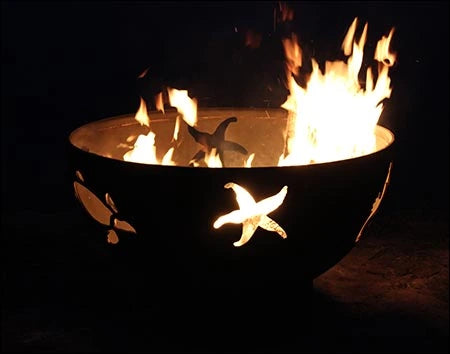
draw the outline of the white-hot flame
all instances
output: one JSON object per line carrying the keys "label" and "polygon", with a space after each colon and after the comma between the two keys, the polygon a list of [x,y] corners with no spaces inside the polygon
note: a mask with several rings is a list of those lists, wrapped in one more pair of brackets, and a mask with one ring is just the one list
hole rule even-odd
{"label": "white-hot flame", "polygon": [[218,154],[217,156],[217,152],[215,148],[212,148],[210,152],[205,154],[205,156],[204,160],[208,167],[213,168],[219,168],[223,167],[222,163],[219,156]]}
{"label": "white-hot flame", "polygon": [[178,140],[178,136],[180,128],[180,118],[181,117],[177,116],[174,129],[173,136],[173,141],[177,141]]}
{"label": "white-hot flame", "polygon": [[148,127],[150,126],[150,120],[147,112],[147,108],[145,102],[143,98],[140,98],[140,106],[135,116],[135,119],[142,125],[144,125]]}
{"label": "white-hot flame", "polygon": [[179,90],[171,88],[168,88],[169,101],[171,106],[176,108],[177,110],[182,116],[185,122],[189,125],[193,127],[197,124],[197,100],[194,98],[190,98],[187,90]]}
{"label": "white-hot flame", "polygon": [[[175,165],[174,161],[171,159],[174,151],[173,147],[168,150],[161,161],[158,160],[156,155],[155,134],[151,129],[147,134],[140,134],[137,138],[133,148],[123,155],[123,159],[126,161],[151,164]],[[147,112],[147,108],[144,100],[141,98],[139,109],[134,118],[142,125],[145,125],[150,128],[150,119]],[[133,136],[129,136],[126,141],[131,141]]]}
{"label": "white-hot flame", "polygon": [[[283,42],[285,49],[289,74],[288,79],[290,95],[282,107],[289,111],[289,116],[286,137],[286,153],[280,157],[279,165],[297,165],[338,160],[359,156],[375,151],[376,143],[375,129],[379,118],[383,109],[382,100],[390,97],[391,92],[390,81],[388,74],[388,66],[393,64],[395,56],[388,51],[390,41],[393,30],[387,38],[383,38],[378,44],[375,58],[380,61],[378,77],[375,85],[371,69],[367,70],[365,88],[360,85],[358,76],[362,63],[364,46],[367,35],[367,23],[358,42],[354,38],[357,21],[356,18],[349,29],[342,45],[345,54],[350,56],[346,62],[340,61],[326,61],[324,74],[320,69],[318,63],[312,58],[312,73],[304,88],[298,85],[293,75],[298,72],[298,68],[292,68],[296,54],[301,52],[297,43],[287,40]],[[389,65],[382,59],[389,58]]]}
{"label": "white-hot flame", "polygon": [[253,154],[250,154],[248,158],[245,162],[245,167],[250,168],[252,167],[252,163],[254,159],[255,155],[255,153],[251,153]]}
{"label": "white-hot flame", "polygon": [[139,135],[134,145],[133,149],[124,154],[123,158],[125,161],[129,161],[143,163],[154,164],[158,163],[156,156],[155,137],[155,133],[151,131],[146,135],[143,134]]}

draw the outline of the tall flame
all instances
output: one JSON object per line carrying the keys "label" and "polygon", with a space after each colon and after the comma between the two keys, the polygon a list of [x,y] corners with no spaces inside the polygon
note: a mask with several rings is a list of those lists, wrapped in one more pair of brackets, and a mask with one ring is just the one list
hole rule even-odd
{"label": "tall flame", "polygon": [[388,51],[393,29],[389,35],[378,42],[375,59],[379,61],[379,72],[375,86],[371,68],[367,70],[365,88],[361,87],[358,79],[358,75],[362,65],[363,51],[367,35],[367,23],[358,42],[354,38],[357,22],[356,17],[346,35],[342,45],[345,55],[351,55],[346,62],[342,61],[326,62],[324,74],[320,69],[318,63],[312,58],[312,72],[305,88],[298,85],[294,78],[298,71],[301,61],[293,68],[295,53],[301,53],[300,46],[293,40],[283,40],[287,60],[289,96],[282,107],[289,111],[286,142],[286,151],[280,158],[279,165],[298,165],[344,159],[363,155],[374,151],[376,142],[375,131],[376,126],[383,109],[382,100],[390,97],[391,92],[390,81],[388,74],[388,66],[394,65],[395,56]]}
{"label": "tall flame", "polygon": [[145,102],[143,98],[140,98],[140,106],[135,116],[135,119],[142,125],[144,125],[148,127],[150,126],[150,120],[147,112],[147,108]]}
{"label": "tall flame", "polygon": [[197,125],[197,101],[195,98],[191,99],[188,94],[188,90],[179,90],[171,88],[168,88],[169,100],[171,106],[176,108],[179,113],[181,113],[183,118],[188,125],[193,126]]}

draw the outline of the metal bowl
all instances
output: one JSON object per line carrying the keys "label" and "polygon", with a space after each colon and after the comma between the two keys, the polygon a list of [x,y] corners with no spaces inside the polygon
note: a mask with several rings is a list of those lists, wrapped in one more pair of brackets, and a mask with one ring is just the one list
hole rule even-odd
{"label": "metal bowl", "polygon": [[[203,109],[198,112],[198,129],[211,134],[220,122],[231,116],[237,117],[238,121],[230,124],[225,139],[238,143],[256,154],[253,168],[237,167],[248,157],[238,152],[228,151],[224,153],[225,168],[188,167],[188,162],[199,149],[199,145],[188,132],[186,124],[182,125],[180,133],[181,143],[173,159],[183,166],[150,165],[123,161],[122,156],[129,148],[125,147],[127,137],[147,132],[148,128],[140,126],[130,114],[89,123],[72,132],[69,139],[69,149],[75,192],[88,212],[104,230],[94,242],[101,242],[113,252],[117,262],[146,270],[156,280],[163,272],[165,277],[204,282],[223,286],[304,281],[310,281],[340,261],[352,248],[378,206],[386,186],[392,164],[394,136],[387,128],[376,126],[377,151],[367,155],[339,161],[299,166],[275,167],[283,150],[287,112],[281,109]],[[257,202],[278,193],[285,185],[289,188],[283,204],[267,215],[285,230],[287,238],[259,227],[247,243],[237,248],[233,243],[241,238],[242,224],[227,224],[216,230],[212,225],[217,218],[239,208],[235,194],[224,186],[232,181],[247,189]],[[157,154],[161,156],[170,147],[176,112],[157,113],[149,112],[152,130],[156,133]]]}

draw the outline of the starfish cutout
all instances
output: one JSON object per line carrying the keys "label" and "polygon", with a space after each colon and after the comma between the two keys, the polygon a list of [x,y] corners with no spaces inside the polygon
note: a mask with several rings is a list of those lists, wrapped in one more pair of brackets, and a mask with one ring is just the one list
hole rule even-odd
{"label": "starfish cutout", "polygon": [[244,147],[237,143],[225,140],[225,132],[229,124],[237,121],[237,117],[230,117],[220,123],[213,134],[199,131],[188,124],[188,130],[195,140],[198,143],[202,146],[201,148],[190,161],[190,166],[205,158],[206,154],[210,154],[213,149],[216,149],[223,166],[224,164],[224,150],[236,151],[244,155],[249,152]]}
{"label": "starfish cutout", "polygon": [[243,228],[241,237],[239,241],[233,243],[234,246],[238,247],[243,245],[249,241],[258,227],[258,226],[266,230],[276,232],[283,238],[287,238],[287,235],[283,228],[266,215],[279,207],[283,202],[287,193],[288,186],[285,186],[275,195],[262,200],[257,203],[247,190],[235,183],[229,182],[224,187],[228,189],[231,188],[235,192],[237,201],[240,209],[231,212],[218,218],[213,225],[216,230],[226,223],[243,224]]}

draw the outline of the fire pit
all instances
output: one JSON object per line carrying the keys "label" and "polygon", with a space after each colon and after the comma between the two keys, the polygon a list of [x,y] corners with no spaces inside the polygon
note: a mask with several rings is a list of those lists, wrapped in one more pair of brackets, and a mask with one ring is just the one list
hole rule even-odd
{"label": "fire pit", "polygon": [[73,172],[75,193],[87,211],[104,229],[103,240],[120,259],[144,267],[153,275],[164,269],[165,274],[188,276],[202,281],[228,286],[296,281],[310,281],[334,265],[348,253],[361,236],[368,222],[377,210],[390,178],[394,136],[389,130],[376,124],[383,108],[381,102],[390,96],[390,82],[387,73],[395,58],[388,50],[391,34],[380,41],[374,58],[379,62],[376,81],[369,68],[363,88],[358,79],[367,27],[358,41],[353,41],[356,25],[356,18],[343,43],[344,53],[349,57],[348,62],[327,62],[323,74],[315,61],[306,87],[299,86],[296,79],[301,62],[301,51],[294,37],[284,40],[290,95],[282,108],[200,108],[197,112],[197,103],[184,91],[168,88],[168,94],[171,110],[164,109],[162,93],[155,98],[158,111],[147,112],[147,105],[143,99],[137,114],[111,118],[86,124],[70,134],[70,154]]}

